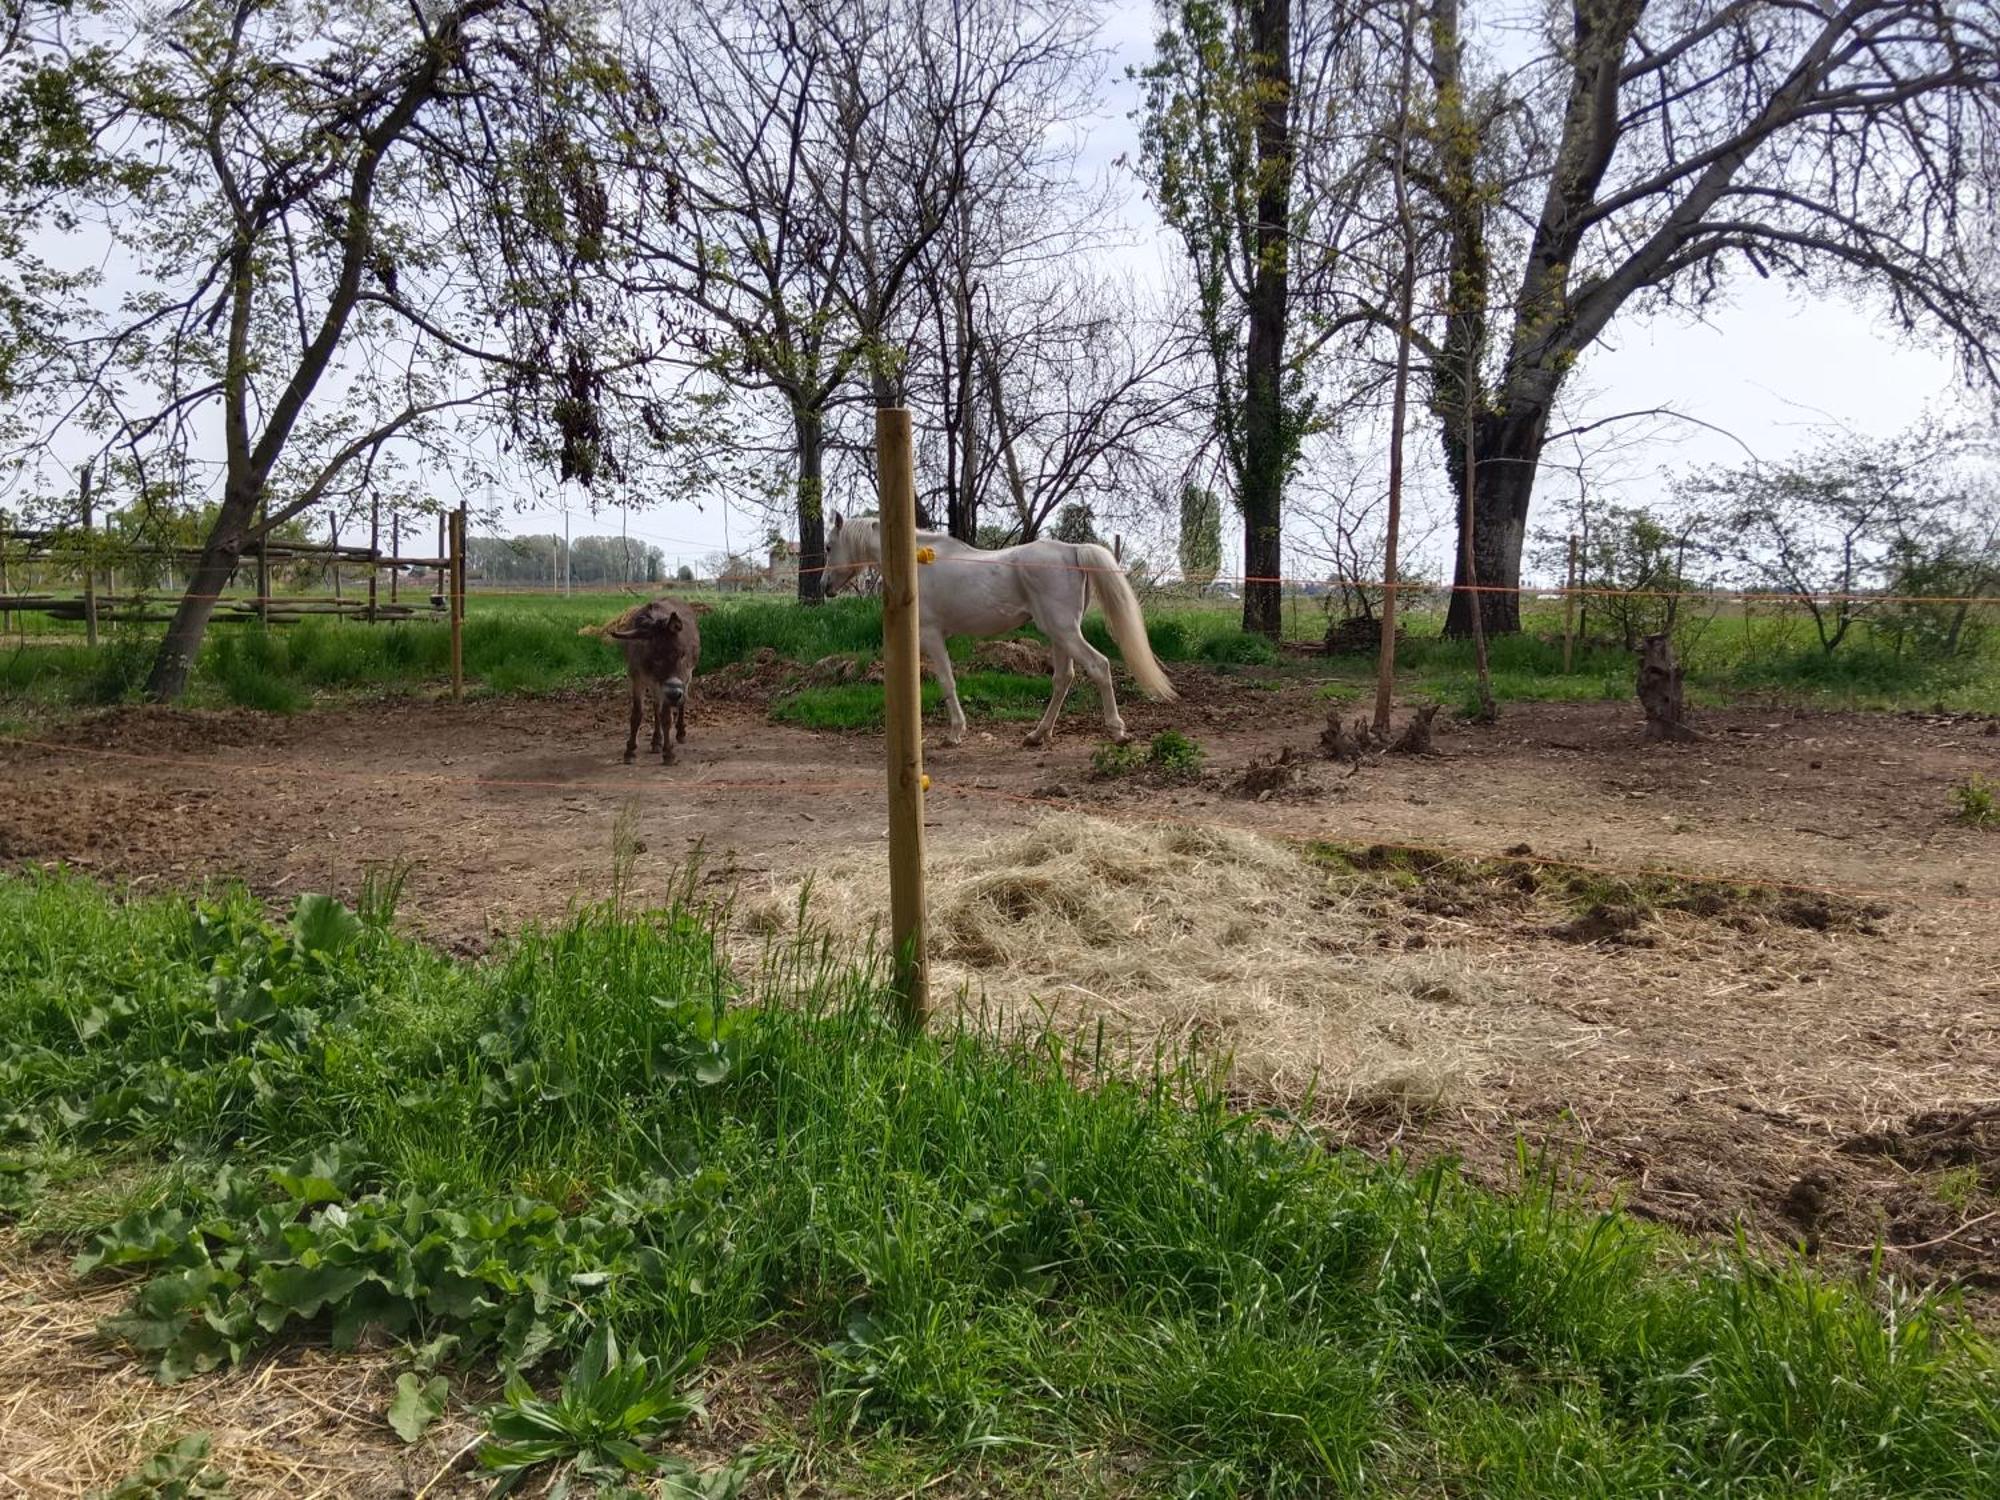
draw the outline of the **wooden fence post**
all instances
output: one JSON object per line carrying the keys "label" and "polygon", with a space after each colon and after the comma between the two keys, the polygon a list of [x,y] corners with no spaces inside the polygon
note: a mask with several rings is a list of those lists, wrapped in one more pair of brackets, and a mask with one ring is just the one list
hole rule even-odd
{"label": "wooden fence post", "polygon": [[463,624],[465,607],[466,551],[466,507],[462,504],[451,513],[450,528],[450,561],[451,583],[449,602],[453,691],[454,700],[463,700]]}
{"label": "wooden fence post", "polygon": [[342,590],[339,545],[339,531],[337,519],[329,515],[329,539],[332,550],[330,554],[330,571],[333,597],[336,605],[335,616],[336,622],[342,618],[342,612],[338,607],[342,600]]}
{"label": "wooden fence post", "polygon": [[1563,670],[1566,677],[1572,673],[1578,562],[1578,535],[1573,532],[1568,535],[1568,555],[1565,594],[1564,660]]}
{"label": "wooden fence post", "polygon": [[268,523],[268,499],[260,507],[260,516],[263,527],[260,531],[257,546],[257,611],[262,626],[268,628],[270,621],[270,581],[268,551],[269,540]]}
{"label": "wooden fence post", "polygon": [[93,474],[91,463],[87,461],[81,470],[80,503],[83,533],[85,622],[87,645],[94,648],[98,639],[98,618],[95,567],[95,541],[92,488]]}
{"label": "wooden fence post", "polygon": [[929,1011],[925,930],[923,774],[914,481],[910,410],[901,407],[876,410],[876,429],[881,521],[891,925],[894,988],[900,1021],[910,1031],[922,1027]]}

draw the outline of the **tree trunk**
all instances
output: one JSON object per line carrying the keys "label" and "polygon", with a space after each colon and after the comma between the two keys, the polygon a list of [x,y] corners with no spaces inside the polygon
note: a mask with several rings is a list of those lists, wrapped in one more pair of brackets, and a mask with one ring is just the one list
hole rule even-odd
{"label": "tree trunk", "polygon": [[1290,81],[1290,0],[1258,0],[1251,20],[1255,70],[1262,98],[1257,127],[1257,154],[1261,177],[1258,197],[1257,262],[1249,298],[1243,421],[1244,463],[1240,496],[1245,528],[1243,630],[1277,639],[1282,630],[1282,496],[1291,455],[1283,386],[1288,307],[1288,266],[1289,191],[1292,167],[1289,123]]}
{"label": "tree trunk", "polygon": [[816,604],[824,599],[825,529],[823,506],[824,414],[819,409],[793,408],[797,466],[797,515],[799,531],[798,597],[801,603]]}
{"label": "tree trunk", "polygon": [[977,401],[973,365],[974,353],[968,340],[961,343],[958,377],[958,472],[951,494],[947,526],[950,535],[969,544],[975,542],[978,528],[978,477],[980,453],[977,424]]}
{"label": "tree trunk", "polygon": [[[1466,638],[1472,634],[1471,601],[1477,597],[1486,634],[1518,633],[1521,627],[1519,586],[1529,507],[1547,425],[1547,408],[1532,407],[1503,416],[1484,414],[1476,421],[1474,434],[1473,563],[1478,594],[1469,593],[1462,561],[1454,566],[1455,587],[1444,630],[1447,637]],[[1448,420],[1445,425],[1444,448],[1463,516],[1464,480],[1464,439]],[[1458,556],[1463,557],[1464,522],[1460,519]]]}
{"label": "tree trunk", "polygon": [[222,592],[234,575],[246,540],[245,529],[256,508],[255,494],[225,495],[222,509],[157,652],[146,686],[146,697],[153,702],[176,702],[184,693],[209,623]]}

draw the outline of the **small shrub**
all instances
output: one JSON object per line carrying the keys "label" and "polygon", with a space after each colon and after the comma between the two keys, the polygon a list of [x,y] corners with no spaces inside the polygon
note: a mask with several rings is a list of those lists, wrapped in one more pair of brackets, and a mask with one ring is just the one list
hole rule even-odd
{"label": "small shrub", "polygon": [[1206,755],[1199,745],[1176,730],[1163,731],[1147,745],[1104,743],[1092,752],[1092,770],[1101,778],[1118,779],[1143,771],[1160,781],[1189,781],[1199,774]]}
{"label": "small shrub", "polygon": [[1953,788],[1951,795],[1958,808],[1958,820],[1971,826],[1985,828],[2000,827],[2000,788],[1982,776],[1975,774],[1966,781]]}
{"label": "small shrub", "polygon": [[1139,770],[1145,763],[1145,749],[1135,744],[1120,744],[1105,741],[1092,752],[1091,762],[1094,774],[1107,779],[1121,778]]}
{"label": "small shrub", "polygon": [[1206,754],[1199,745],[1177,731],[1168,729],[1156,736],[1147,750],[1147,764],[1155,770],[1174,779],[1191,779],[1199,773]]}

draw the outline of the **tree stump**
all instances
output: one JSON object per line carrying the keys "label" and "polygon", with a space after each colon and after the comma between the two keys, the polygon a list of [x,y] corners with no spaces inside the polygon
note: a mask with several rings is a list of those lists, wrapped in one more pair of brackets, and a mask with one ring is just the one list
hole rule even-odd
{"label": "tree stump", "polygon": [[1646,737],[1648,741],[1680,742],[1698,740],[1701,736],[1684,721],[1683,668],[1674,661],[1670,634],[1663,632],[1643,637],[1637,681],[1637,694],[1647,718]]}
{"label": "tree stump", "polygon": [[1437,753],[1434,745],[1432,727],[1439,705],[1431,704],[1420,709],[1388,747],[1389,753],[1430,756]]}
{"label": "tree stump", "polygon": [[1369,722],[1365,717],[1356,717],[1351,727],[1342,723],[1338,707],[1329,708],[1326,727],[1321,734],[1321,747],[1328,758],[1342,760],[1357,764],[1375,747]]}

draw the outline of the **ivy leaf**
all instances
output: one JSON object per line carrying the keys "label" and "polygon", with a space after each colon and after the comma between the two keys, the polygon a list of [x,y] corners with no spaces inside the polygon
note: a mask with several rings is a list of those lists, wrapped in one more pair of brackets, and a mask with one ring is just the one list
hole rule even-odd
{"label": "ivy leaf", "polygon": [[448,1394],[448,1382],[444,1376],[432,1376],[427,1382],[414,1373],[406,1372],[397,1378],[395,1392],[387,1411],[387,1421],[405,1443],[414,1444],[443,1412]]}

